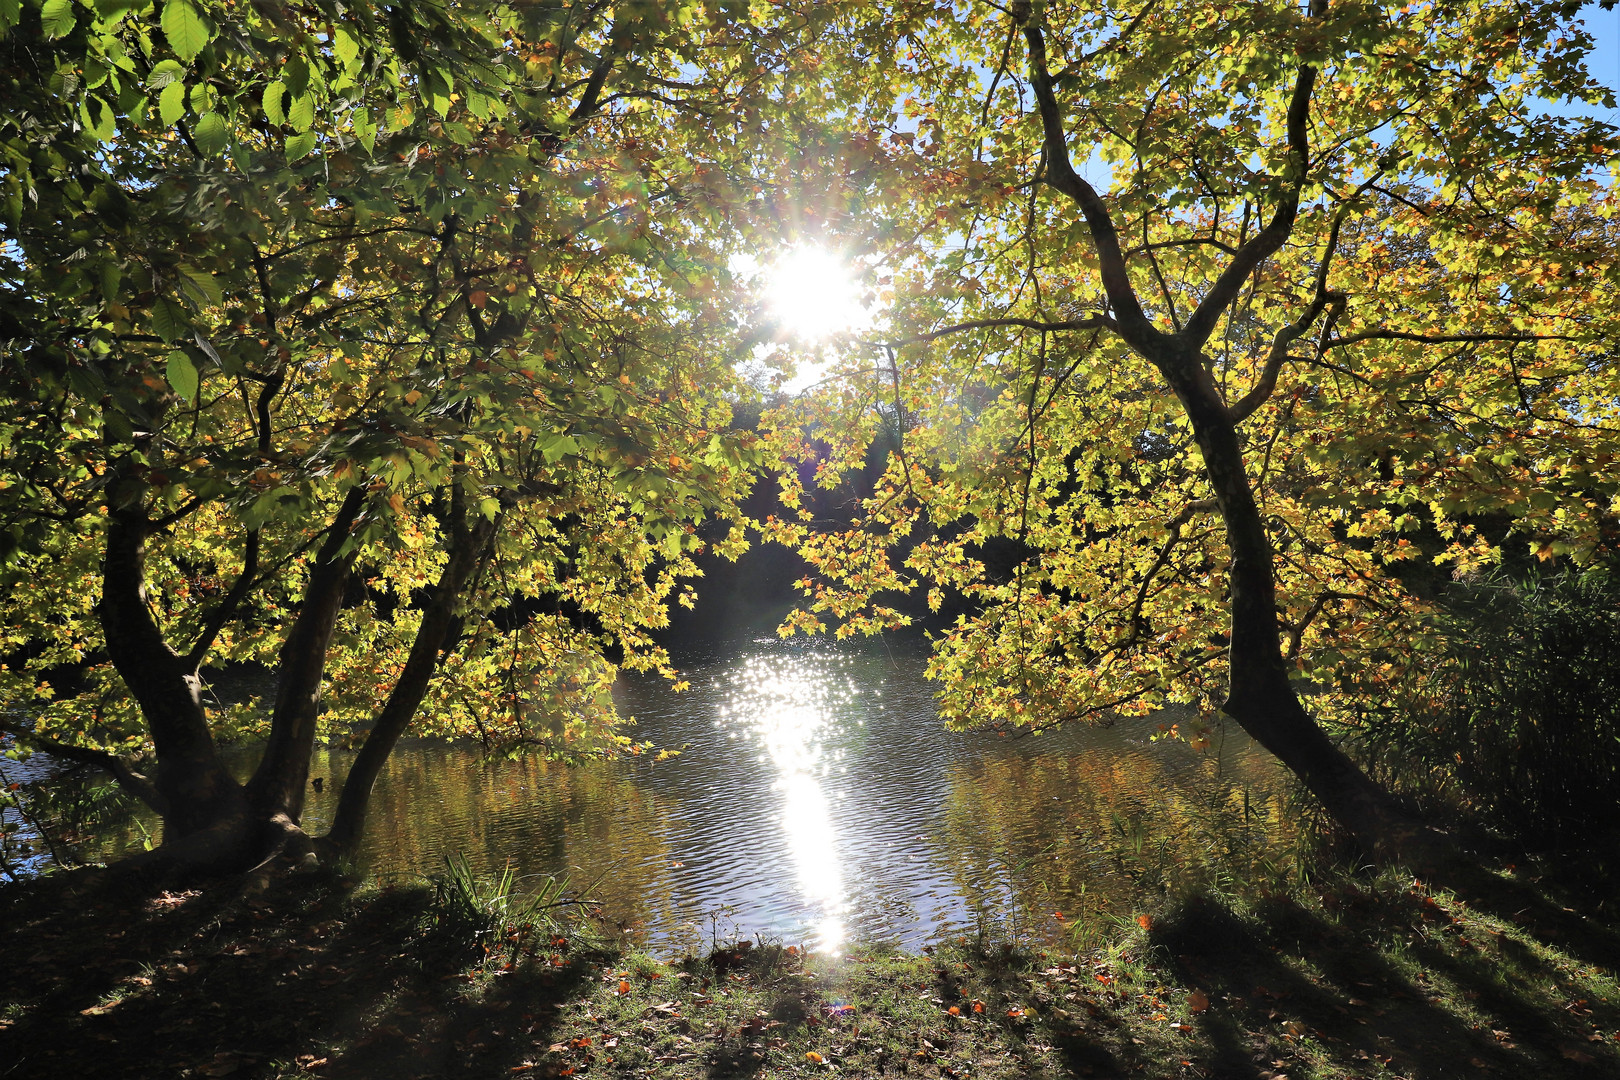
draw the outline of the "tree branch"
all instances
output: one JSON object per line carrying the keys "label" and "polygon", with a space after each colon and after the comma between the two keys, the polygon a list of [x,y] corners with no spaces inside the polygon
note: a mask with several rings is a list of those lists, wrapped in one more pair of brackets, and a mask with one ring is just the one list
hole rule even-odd
{"label": "tree branch", "polygon": [[907,346],[927,343],[952,334],[978,329],[1001,327],[1018,327],[1043,332],[1057,332],[1062,331],[1105,328],[1118,331],[1120,325],[1113,319],[1100,313],[1094,313],[1082,319],[1047,322],[1033,319],[1016,317],[992,318],[963,322],[920,335],[892,342],[879,342],[863,341],[862,344],[884,349],[894,349]]}
{"label": "tree branch", "polygon": [[40,736],[25,728],[0,719],[0,731],[43,752],[80,764],[89,765],[106,770],[120,786],[141,800],[160,815],[167,816],[167,802],[150,779],[138,772],[123,758],[107,752],[62,743]]}
{"label": "tree branch", "polygon": [[1429,335],[1384,329],[1362,331],[1349,335],[1328,340],[1322,344],[1321,351],[1342,347],[1368,340],[1401,340],[1428,344],[1470,342],[1515,342],[1561,340],[1580,340],[1570,335],[1556,335],[1485,333],[1442,335]]}
{"label": "tree branch", "polygon": [[[1189,318],[1181,336],[1192,345],[1200,348],[1208,340],[1220,318],[1238,296],[1244,284],[1261,262],[1279,249],[1291,233],[1298,214],[1300,197],[1310,166],[1308,124],[1311,99],[1317,74],[1316,67],[1303,64],[1298,72],[1286,116],[1286,130],[1293,175],[1285,178],[1284,192],[1270,222],[1258,233],[1243,245]],[[1325,2],[1314,0],[1311,6],[1315,17],[1325,12]]]}
{"label": "tree branch", "polygon": [[188,671],[195,673],[220,632],[233,616],[247,594],[255,584],[260,546],[260,530],[256,528],[249,531],[244,552],[243,567],[231,589],[210,615],[198,639],[186,656],[185,663]]}
{"label": "tree branch", "polygon": [[1181,529],[1195,514],[1216,509],[1217,505],[1215,499],[1204,499],[1190,502],[1173,518],[1167,523],[1170,535],[1158,553],[1154,562],[1145,575],[1133,603],[1129,620],[1132,637],[1136,637],[1141,629],[1141,612],[1151,583],[1168,560],[1174,548],[1181,539]]}
{"label": "tree branch", "polygon": [[1163,336],[1149,321],[1130,283],[1117,229],[1104,203],[1094,188],[1075,171],[1069,154],[1061,109],[1058,105],[1047,64],[1044,37],[1040,28],[1033,20],[1028,2],[1014,5],[1014,18],[1021,18],[1029,51],[1030,77],[1041,117],[1048,161],[1045,182],[1077,203],[1087,222],[1099,260],[1101,278],[1105,293],[1127,339],[1140,351],[1151,353],[1153,343]]}

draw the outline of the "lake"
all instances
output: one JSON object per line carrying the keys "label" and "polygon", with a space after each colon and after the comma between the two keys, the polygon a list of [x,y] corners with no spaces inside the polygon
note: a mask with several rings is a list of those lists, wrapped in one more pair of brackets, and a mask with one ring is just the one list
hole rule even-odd
{"label": "lake", "polygon": [[[1283,775],[1273,759],[1230,724],[1215,727],[1206,749],[1155,736],[1170,714],[1028,736],[948,732],[936,716],[920,646],[843,646],[759,638],[709,647],[677,657],[690,689],[678,694],[658,678],[625,677],[620,684],[620,709],[636,718],[633,736],[683,753],[662,763],[643,757],[568,766],[533,759],[489,760],[473,745],[402,743],[379,782],[361,862],[383,880],[421,878],[458,852],[477,870],[496,871],[509,862],[523,875],[565,875],[598,902],[604,918],[658,951],[675,953],[741,934],[761,934],[834,952],[849,942],[885,942],[911,949],[944,936],[988,932],[1036,942],[1078,941],[1110,920],[1129,918],[1156,892],[1288,871],[1291,847]],[[304,823],[321,832],[336,803],[336,785],[353,753],[322,750],[311,773],[327,782],[310,798]],[[90,858],[112,858],[138,840],[139,830],[126,828],[81,847]]]}

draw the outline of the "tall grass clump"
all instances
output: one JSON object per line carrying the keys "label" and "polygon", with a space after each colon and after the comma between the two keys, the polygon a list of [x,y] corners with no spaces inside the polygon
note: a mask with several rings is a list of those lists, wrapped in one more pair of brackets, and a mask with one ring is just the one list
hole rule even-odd
{"label": "tall grass clump", "polygon": [[1357,741],[1385,779],[1420,796],[1438,796],[1505,833],[1537,845],[1580,848],[1615,830],[1620,817],[1620,582],[1602,571],[1498,574],[1448,588],[1438,626],[1444,644],[1433,672],[1426,706],[1369,707],[1362,716]]}
{"label": "tall grass clump", "polygon": [[558,910],[583,903],[567,895],[568,877],[519,877],[509,863],[495,875],[481,875],[473,871],[462,853],[446,856],[443,870],[430,877],[434,895],[432,907],[436,928],[450,936],[481,944],[515,931],[555,927]]}

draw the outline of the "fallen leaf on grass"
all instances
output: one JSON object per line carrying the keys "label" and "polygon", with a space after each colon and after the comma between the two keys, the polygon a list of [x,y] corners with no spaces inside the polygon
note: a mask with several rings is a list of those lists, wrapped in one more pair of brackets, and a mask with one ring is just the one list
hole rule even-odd
{"label": "fallen leaf on grass", "polygon": [[1208,1009],[1210,1002],[1206,994],[1198,990],[1194,990],[1189,995],[1187,1003],[1189,1011],[1196,1013],[1202,1013]]}

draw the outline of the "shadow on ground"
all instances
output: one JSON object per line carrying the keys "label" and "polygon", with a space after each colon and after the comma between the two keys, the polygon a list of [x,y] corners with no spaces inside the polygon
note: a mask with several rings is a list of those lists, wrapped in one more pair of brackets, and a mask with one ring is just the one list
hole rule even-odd
{"label": "shadow on ground", "polygon": [[426,888],[352,892],[334,879],[289,876],[217,883],[205,891],[167,892],[104,872],[72,872],[0,890],[0,1078],[332,1078],[640,1076],[689,1080],[746,1080],[765,1075],[961,1078],[1084,1077],[1290,1078],[1609,1077],[1620,1075],[1620,1006],[1607,878],[1577,859],[1584,879],[1571,882],[1534,868],[1460,875],[1442,885],[1396,874],[1342,875],[1303,891],[1238,900],[1193,896],[1144,914],[1105,949],[1076,957],[959,938],[914,957],[879,951],[813,958],[778,943],[739,943],[673,965],[574,941],[554,929],[475,938],[445,930]]}

